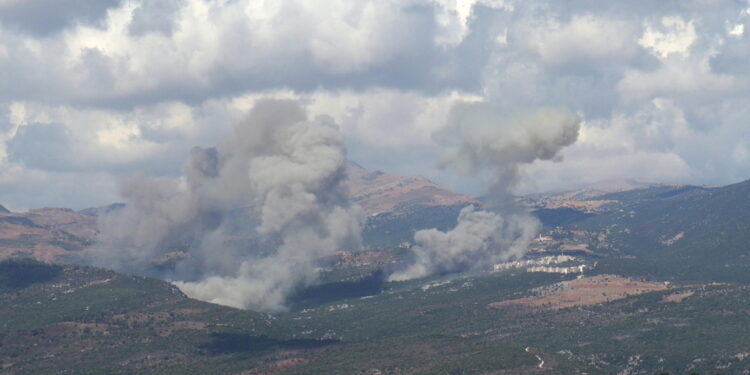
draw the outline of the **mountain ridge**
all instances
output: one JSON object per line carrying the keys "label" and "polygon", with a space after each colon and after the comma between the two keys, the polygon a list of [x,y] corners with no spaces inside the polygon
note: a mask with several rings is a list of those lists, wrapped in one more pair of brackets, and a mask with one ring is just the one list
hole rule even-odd
{"label": "mountain ridge", "polygon": [[429,207],[434,206],[451,206],[455,205],[477,203],[475,199],[452,191],[433,182],[422,176],[407,177],[364,168],[353,162],[348,162],[346,168],[347,179],[345,185],[353,202],[359,204],[369,216],[373,216],[384,213],[402,214],[417,206]]}
{"label": "mountain ridge", "polygon": [[[408,247],[388,241],[376,251],[339,255],[321,271],[320,282],[290,298],[290,310],[273,316],[190,300],[167,282],[90,267],[46,265],[23,260],[0,262],[0,319],[11,324],[0,325],[0,365],[7,373],[59,373],[59,368],[71,368],[77,373],[133,372],[146,374],[211,373],[256,374],[555,373],[613,374],[694,373],[744,373],[750,370],[750,327],[750,279],[746,276],[750,265],[750,180],[718,188],[658,185],[585,198],[610,202],[594,212],[554,225],[546,225],[524,262],[509,262],[491,270],[437,275],[401,282],[388,282],[383,276],[394,262],[409,256]],[[395,214],[383,213],[370,217],[368,224],[392,231],[412,225],[433,225],[426,219],[447,221],[460,207],[432,206]],[[26,215],[5,215],[10,225],[25,225],[36,230],[74,230],[64,219],[84,214],[50,208]]]}

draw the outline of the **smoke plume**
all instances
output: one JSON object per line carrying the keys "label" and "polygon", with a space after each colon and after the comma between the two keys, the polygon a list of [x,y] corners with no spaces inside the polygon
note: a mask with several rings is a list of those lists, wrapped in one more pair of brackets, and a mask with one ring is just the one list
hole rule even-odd
{"label": "smoke plume", "polygon": [[125,271],[149,274],[171,279],[189,296],[208,301],[237,307],[271,311],[283,310],[286,297],[297,288],[307,285],[316,279],[316,261],[341,248],[355,249],[360,246],[360,230],[364,216],[360,207],[349,204],[342,186],[345,164],[345,149],[342,136],[330,118],[323,116],[308,121],[305,111],[295,101],[263,100],[257,103],[245,121],[237,125],[230,136],[214,148],[194,148],[184,166],[184,175],[181,179],[135,178],[122,185],[122,194],[128,205],[100,218],[100,241],[93,254],[96,263]]}
{"label": "smoke plume", "polygon": [[454,272],[481,268],[500,261],[522,256],[542,225],[537,220],[513,202],[512,189],[519,183],[521,167],[537,160],[552,160],[556,158],[560,150],[577,140],[581,119],[574,113],[566,109],[548,108],[508,116],[486,103],[460,104],[452,109],[447,126],[434,137],[445,148],[440,163],[441,167],[450,167],[466,175],[470,175],[484,172],[488,173],[489,185],[486,196],[491,211],[478,211],[471,205],[461,210],[456,227],[446,233],[433,229],[415,232],[412,262],[405,268],[392,274],[389,279],[396,281],[412,279],[439,273]]}

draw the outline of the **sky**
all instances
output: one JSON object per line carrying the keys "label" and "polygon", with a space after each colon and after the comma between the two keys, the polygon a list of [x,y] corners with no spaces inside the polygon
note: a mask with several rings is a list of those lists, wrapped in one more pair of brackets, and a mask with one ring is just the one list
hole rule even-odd
{"label": "sky", "polygon": [[226,136],[260,98],[292,98],[304,103],[310,116],[329,114],[343,133],[350,159],[365,167],[406,175],[422,175],[458,191],[474,195],[483,194],[481,177],[460,176],[436,166],[442,151],[435,140],[455,104],[482,101],[509,115],[522,109],[560,107],[577,113],[583,120],[577,142],[563,150],[559,159],[538,161],[524,169],[518,193],[559,190],[614,178],[641,178],[654,181],[719,185],[750,179],[750,29],[749,1],[626,1],[379,0],[277,1],[247,0],[0,0],[0,203],[15,210],[49,206],[84,208],[118,201],[120,181],[133,176],[180,177],[182,165],[194,146],[210,147]]}

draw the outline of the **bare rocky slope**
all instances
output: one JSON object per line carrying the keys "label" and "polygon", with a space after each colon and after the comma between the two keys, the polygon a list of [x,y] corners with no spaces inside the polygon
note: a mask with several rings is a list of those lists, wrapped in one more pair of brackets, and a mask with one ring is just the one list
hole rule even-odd
{"label": "bare rocky slope", "polygon": [[96,217],[82,214],[69,209],[61,208],[44,208],[31,210],[22,213],[0,212],[0,259],[12,257],[33,257],[41,261],[48,262],[64,261],[65,257],[92,244],[96,237]]}
{"label": "bare rocky slope", "polygon": [[389,213],[399,214],[407,212],[418,206],[450,206],[477,202],[473,198],[456,193],[432,182],[423,176],[407,177],[364,168],[354,163],[348,163],[347,168],[348,177],[346,184],[353,201],[362,206],[366,213],[370,216],[388,212]]}

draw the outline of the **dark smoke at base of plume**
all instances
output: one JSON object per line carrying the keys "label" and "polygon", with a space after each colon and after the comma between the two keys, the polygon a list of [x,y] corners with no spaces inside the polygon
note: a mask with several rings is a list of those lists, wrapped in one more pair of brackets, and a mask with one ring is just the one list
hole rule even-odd
{"label": "dark smoke at base of plume", "polygon": [[486,197],[492,211],[478,211],[472,206],[465,207],[460,213],[456,227],[446,233],[432,229],[415,232],[412,261],[402,269],[390,274],[389,281],[401,281],[443,273],[486,268],[497,262],[523,256],[532,240],[540,230],[541,224],[524,209],[515,204],[511,190],[518,184],[522,167],[538,160],[556,160],[561,149],[576,142],[580,128],[581,118],[569,110],[557,108],[543,108],[508,116],[487,103],[459,104],[453,108],[447,126],[434,137],[445,148],[440,163],[441,167],[450,167],[467,176],[484,171],[489,172],[490,182]]}
{"label": "dark smoke at base of plume", "polygon": [[206,301],[237,307],[269,311],[283,310],[286,298],[294,291],[315,281],[317,261],[343,248],[356,249],[360,247],[360,236],[364,215],[360,207],[349,204],[342,183],[345,176],[345,148],[342,136],[330,118],[323,115],[309,121],[300,103],[284,100],[262,100],[257,102],[246,120],[235,127],[231,135],[214,148],[194,148],[184,167],[184,177],[178,179],[135,177],[122,185],[122,194],[129,204],[123,209],[100,217],[100,240],[92,254],[92,263],[123,271],[160,276],[172,280],[189,296]]}

